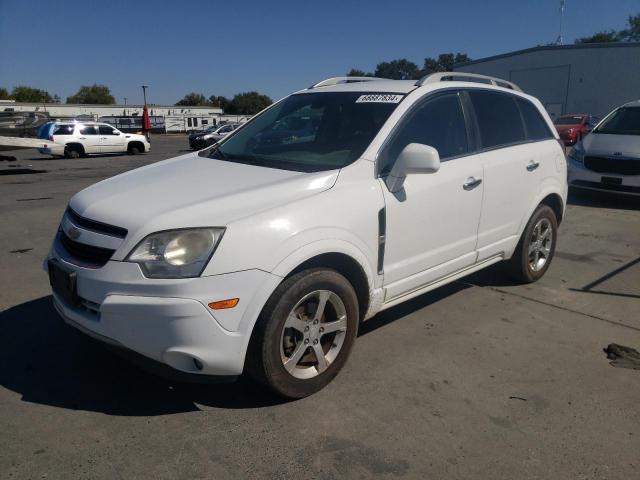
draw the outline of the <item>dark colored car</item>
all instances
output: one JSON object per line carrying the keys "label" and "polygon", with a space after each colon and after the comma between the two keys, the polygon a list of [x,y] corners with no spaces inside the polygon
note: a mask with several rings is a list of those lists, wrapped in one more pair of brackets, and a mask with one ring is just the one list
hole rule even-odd
{"label": "dark colored car", "polygon": [[567,114],[569,115],[564,115],[554,120],[554,125],[565,145],[574,145],[590,132],[599,121],[599,118],[588,114]]}
{"label": "dark colored car", "polygon": [[213,125],[204,130],[195,131],[189,135],[189,146],[194,150],[200,150],[206,147],[206,142],[203,138],[204,136],[212,133],[217,130],[220,126]]}

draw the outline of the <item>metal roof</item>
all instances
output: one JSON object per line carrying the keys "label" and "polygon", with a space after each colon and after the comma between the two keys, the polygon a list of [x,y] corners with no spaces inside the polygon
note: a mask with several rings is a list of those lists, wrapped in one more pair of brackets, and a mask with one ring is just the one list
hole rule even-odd
{"label": "metal roof", "polygon": [[604,43],[593,43],[562,45],[552,45],[538,46],[497,55],[482,58],[463,63],[455,64],[453,68],[457,68],[500,59],[526,54],[543,51],[558,51],[582,49],[615,48],[640,48],[640,42],[606,42]]}

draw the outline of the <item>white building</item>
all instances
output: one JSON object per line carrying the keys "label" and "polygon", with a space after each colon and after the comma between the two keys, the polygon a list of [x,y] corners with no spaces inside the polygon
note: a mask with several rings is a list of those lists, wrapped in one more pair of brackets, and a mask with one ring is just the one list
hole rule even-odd
{"label": "white building", "polygon": [[553,117],[573,113],[587,113],[602,117],[619,105],[635,100],[640,99],[640,43],[635,42],[619,43],[580,44],[559,46],[541,46],[480,59],[454,66],[455,71],[483,74],[510,80],[517,84],[526,92],[539,98]]}
{"label": "white building", "polygon": [[[109,105],[46,103],[19,103],[12,100],[0,100],[0,112],[35,112],[39,114],[47,114],[52,120],[77,119],[103,121],[115,124],[118,119],[129,118],[131,126],[140,123],[137,119],[142,118],[143,105]],[[166,133],[181,132],[195,130],[220,123],[242,122],[251,117],[240,115],[224,115],[223,110],[217,107],[199,106],[182,106],[148,105],[149,113],[152,118],[152,125],[162,125]]]}

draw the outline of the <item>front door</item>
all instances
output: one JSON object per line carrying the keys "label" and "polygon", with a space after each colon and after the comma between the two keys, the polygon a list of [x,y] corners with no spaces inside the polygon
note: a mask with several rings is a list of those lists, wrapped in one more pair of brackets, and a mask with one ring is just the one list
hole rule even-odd
{"label": "front door", "polygon": [[94,125],[81,125],[79,132],[80,136],[79,138],[82,142],[84,149],[85,153],[91,154],[100,152],[100,147],[98,131],[97,127]]}
{"label": "front door", "polygon": [[[476,259],[476,245],[483,193],[483,167],[472,149],[460,93],[454,90],[428,96],[409,111],[379,157],[378,164],[382,174],[381,185],[385,199],[386,230],[383,268],[387,302],[473,264]],[[438,150],[442,162],[439,172],[428,174],[412,174],[407,176],[400,191],[393,193],[387,188],[384,177],[391,169],[400,152],[408,143],[419,143],[432,146]]]}
{"label": "front door", "polygon": [[104,153],[115,152],[121,152],[125,150],[125,137],[122,133],[110,126],[106,125],[99,125],[100,151]]}

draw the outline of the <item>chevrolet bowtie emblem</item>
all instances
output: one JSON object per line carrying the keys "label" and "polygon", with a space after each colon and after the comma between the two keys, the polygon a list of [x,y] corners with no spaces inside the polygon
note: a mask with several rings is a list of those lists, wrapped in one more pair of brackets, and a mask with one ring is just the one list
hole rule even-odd
{"label": "chevrolet bowtie emblem", "polygon": [[77,228],[72,226],[68,229],[67,234],[72,240],[75,240],[79,238],[81,234],[81,231]]}

